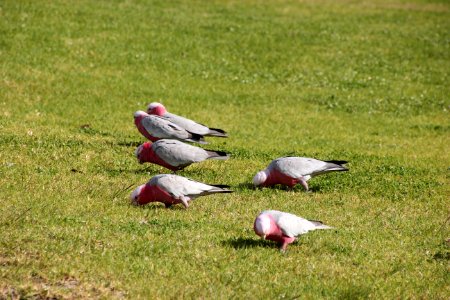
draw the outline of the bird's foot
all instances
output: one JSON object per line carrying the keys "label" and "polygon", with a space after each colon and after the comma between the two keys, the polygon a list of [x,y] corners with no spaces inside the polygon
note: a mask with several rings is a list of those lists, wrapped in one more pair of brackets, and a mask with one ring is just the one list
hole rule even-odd
{"label": "bird's foot", "polygon": [[280,247],[280,252],[284,254],[287,252],[287,248],[288,244],[283,242]]}
{"label": "bird's foot", "polygon": [[180,200],[185,208],[187,209],[189,206],[188,202],[189,198],[181,197]]}
{"label": "bird's foot", "polygon": [[307,183],[305,179],[300,179],[299,183],[304,187],[306,193],[307,192],[309,191],[309,188]]}
{"label": "bird's foot", "polygon": [[281,254],[285,254],[284,255],[288,253],[287,249],[280,248],[279,250]]}

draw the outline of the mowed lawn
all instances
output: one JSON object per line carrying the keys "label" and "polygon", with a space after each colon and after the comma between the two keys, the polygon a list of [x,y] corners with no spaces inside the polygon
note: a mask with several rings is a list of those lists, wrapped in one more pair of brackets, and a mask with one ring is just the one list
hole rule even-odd
{"label": "mowed lawn", "polygon": [[[175,298],[262,299],[400,299],[448,299],[450,292],[449,260],[450,90],[450,4],[446,1],[274,1],[73,1],[5,0],[0,3],[0,298],[95,298],[160,299]],[[155,100],[164,103],[168,110],[229,132],[229,139],[209,138],[206,148],[228,151],[232,157],[229,161],[209,161],[189,167],[178,174],[207,183],[230,184],[235,193],[197,198],[186,211],[180,204],[167,210],[160,203],[134,208],[128,198],[133,189],[157,174],[170,172],[155,165],[138,165],[133,150],[145,140],[133,125],[133,113]],[[275,158],[288,155],[304,156],[327,160],[348,160],[350,172],[325,175],[310,180],[311,192],[305,193],[300,186],[291,191],[282,188],[254,189],[251,185],[252,177]],[[282,254],[274,243],[257,238],[252,227],[256,215],[264,209],[275,209],[322,221],[336,229],[305,234]]]}

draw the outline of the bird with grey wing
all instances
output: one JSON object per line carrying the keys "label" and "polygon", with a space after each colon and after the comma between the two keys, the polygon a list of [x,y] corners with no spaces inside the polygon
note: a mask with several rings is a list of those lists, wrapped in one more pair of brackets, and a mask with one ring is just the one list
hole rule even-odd
{"label": "bird with grey wing", "polygon": [[266,169],[257,173],[253,179],[254,186],[266,187],[278,184],[284,185],[291,188],[300,183],[307,191],[309,189],[307,181],[316,176],[319,175],[331,172],[344,171],[348,171],[348,167],[342,166],[348,162],[346,161],[336,161],[338,160],[323,161],[312,158],[300,157],[282,157],[272,161]]}

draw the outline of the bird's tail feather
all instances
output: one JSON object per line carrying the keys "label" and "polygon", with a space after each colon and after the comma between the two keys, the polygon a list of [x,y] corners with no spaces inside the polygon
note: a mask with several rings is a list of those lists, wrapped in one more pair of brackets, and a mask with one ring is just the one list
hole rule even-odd
{"label": "bird's tail feather", "polygon": [[326,162],[335,164],[340,165],[347,164],[348,162],[349,161],[334,160],[330,160],[328,161],[324,161]]}
{"label": "bird's tail feather", "polygon": [[226,189],[231,187],[228,185],[213,184],[212,184],[209,185],[219,188]]}
{"label": "bird's tail feather", "polygon": [[229,189],[231,187],[228,185],[216,185],[214,184],[210,186],[212,186],[216,187],[216,189],[212,189],[207,192],[209,193],[232,193],[233,191]]}
{"label": "bird's tail feather", "polygon": [[326,172],[335,171],[349,171],[349,169],[343,165],[349,162],[345,161],[335,160],[330,160],[328,161],[324,161],[328,163],[327,167]]}
{"label": "bird's tail feather", "polygon": [[198,134],[192,133],[190,132],[191,135],[189,139],[186,140],[194,142],[201,144],[209,144],[204,140],[204,136]]}
{"label": "bird's tail feather", "polygon": [[326,225],[324,225],[321,221],[311,220],[307,220],[309,221],[315,225],[315,229],[334,229],[333,227]]}
{"label": "bird's tail feather", "polygon": [[216,128],[209,128],[209,130],[208,135],[218,137],[224,137],[224,138],[228,137],[228,135],[224,130]]}
{"label": "bird's tail feather", "polygon": [[349,171],[349,169],[345,167],[341,166],[337,167],[333,167],[326,169],[326,172],[335,171],[339,172],[342,171]]}
{"label": "bird's tail feather", "polygon": [[206,150],[207,151],[209,155],[208,159],[212,159],[225,160],[229,159],[230,156],[227,153],[222,151]]}

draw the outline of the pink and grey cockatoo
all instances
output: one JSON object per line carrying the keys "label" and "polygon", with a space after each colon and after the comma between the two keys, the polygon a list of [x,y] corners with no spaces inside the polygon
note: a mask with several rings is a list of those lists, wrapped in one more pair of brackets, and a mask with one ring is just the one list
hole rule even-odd
{"label": "pink and grey cockatoo", "polygon": [[148,105],[147,110],[148,114],[161,116],[183,128],[192,133],[195,133],[204,136],[227,137],[227,133],[220,129],[214,128],[210,128],[204,125],[198,123],[192,120],[167,112],[166,108],[162,104],[157,102],[153,102]]}
{"label": "pink and grey cockatoo", "polygon": [[147,138],[152,141],[156,141],[160,139],[174,139],[184,141],[201,143],[202,144],[206,144],[202,135],[190,132],[166,119],[155,115],[150,115],[143,111],[136,111],[134,114],[134,121],[136,126],[141,134]]}
{"label": "pink and grey cockatoo", "polygon": [[174,204],[182,203],[186,209],[189,205],[189,201],[201,196],[219,193],[229,193],[234,192],[226,185],[210,185],[202,183],[180,176],[172,174],[161,174],[151,178],[149,182],[136,188],[132,193],[131,196],[132,203],[136,205],[144,205],[150,202],[163,202],[167,208]]}
{"label": "pink and grey cockatoo", "polygon": [[308,186],[307,181],[313,177],[322,174],[335,171],[348,171],[348,169],[342,165],[347,163],[347,161],[336,161],[338,160],[323,161],[311,158],[299,157],[282,157],[272,161],[266,169],[257,173],[253,179],[254,186],[272,186],[278,184],[285,185],[292,188],[299,183],[308,191]]}
{"label": "pink and grey cockatoo", "polygon": [[147,142],[138,147],[135,152],[137,158],[140,163],[148,162],[160,165],[170,170],[175,171],[181,170],[193,163],[201,162],[208,159],[214,159],[225,160],[229,158],[226,152],[219,151],[205,150],[201,148],[194,146],[175,140],[162,139],[153,143]]}
{"label": "pink and grey cockatoo", "polygon": [[309,220],[299,217],[293,214],[288,213],[275,210],[268,210],[260,213],[256,218],[254,224],[254,229],[255,233],[264,239],[275,241],[280,244],[280,249],[285,252],[287,246],[295,241],[297,236],[301,235],[313,230],[320,229],[333,229],[333,227],[328,226],[319,221]]}

